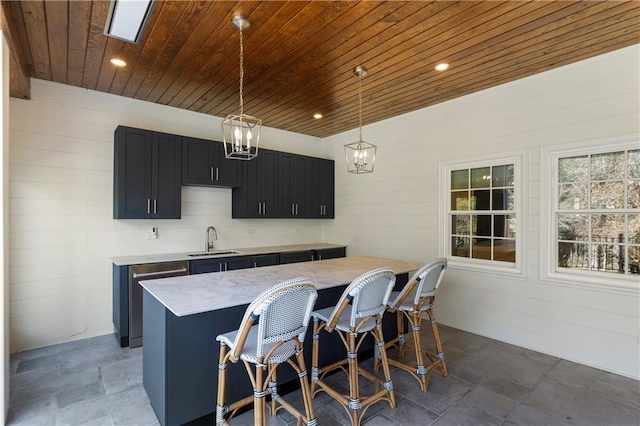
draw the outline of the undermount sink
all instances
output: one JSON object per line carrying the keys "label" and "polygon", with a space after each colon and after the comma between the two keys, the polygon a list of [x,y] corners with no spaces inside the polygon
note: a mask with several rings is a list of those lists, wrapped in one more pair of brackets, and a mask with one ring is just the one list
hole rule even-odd
{"label": "undermount sink", "polygon": [[235,254],[239,254],[239,252],[238,251],[228,250],[214,250],[214,251],[195,253],[189,254],[187,255],[191,257],[212,256],[218,255]]}

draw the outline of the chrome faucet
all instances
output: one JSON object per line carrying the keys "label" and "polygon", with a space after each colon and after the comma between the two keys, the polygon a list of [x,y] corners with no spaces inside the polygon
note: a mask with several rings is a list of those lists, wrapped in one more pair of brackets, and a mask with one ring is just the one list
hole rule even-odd
{"label": "chrome faucet", "polygon": [[[218,240],[217,233],[216,229],[212,226],[209,226],[206,231],[206,242],[205,251],[208,252],[214,249],[214,242]],[[213,236],[213,241],[211,239],[210,236],[210,231],[213,231]]]}

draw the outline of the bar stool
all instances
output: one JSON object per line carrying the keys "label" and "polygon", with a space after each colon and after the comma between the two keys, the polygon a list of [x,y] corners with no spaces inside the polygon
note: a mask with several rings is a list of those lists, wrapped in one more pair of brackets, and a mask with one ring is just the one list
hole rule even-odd
{"label": "bar stool", "polygon": [[[387,361],[382,330],[382,317],[395,282],[395,274],[390,268],[379,268],[366,273],[354,280],[344,291],[336,306],[312,312],[314,322],[313,339],[311,392],[315,396],[319,391],[324,391],[343,405],[349,414],[353,426],[359,425],[366,409],[374,403],[381,400],[387,400],[393,409],[396,405],[392,382]],[[323,328],[329,333],[337,331],[347,351],[347,358],[319,369],[319,332]],[[364,339],[368,334],[372,335],[380,350],[385,382],[358,366],[357,353]],[[323,380],[327,373],[339,369],[349,376],[349,395],[344,395],[336,391]],[[375,383],[375,393],[367,397],[360,397],[358,380],[360,375]],[[348,370],[343,366],[348,363]]]}
{"label": "bar stool", "polygon": [[[443,377],[448,374],[436,321],[432,309],[437,291],[447,266],[447,260],[443,258],[438,258],[420,268],[411,278],[401,291],[392,293],[387,310],[396,313],[397,329],[397,337],[385,344],[385,348],[396,347],[399,358],[403,358],[406,349],[413,350],[416,356],[415,364],[389,358],[388,363],[412,374],[420,383],[422,392],[427,392],[428,379],[432,371],[437,367],[442,371]],[[437,354],[430,353],[422,347],[420,328],[424,312],[428,315],[431,325]],[[405,343],[405,317],[411,327],[413,336],[413,344]],[[374,364],[377,371],[382,358],[377,356]],[[425,355],[429,361],[429,365],[425,366]]]}
{"label": "bar stool", "polygon": [[[274,286],[262,293],[248,306],[238,330],[219,335],[216,340],[221,344],[219,360],[218,392],[216,414],[216,425],[225,425],[234,416],[239,408],[254,402],[254,425],[265,425],[265,396],[271,394],[270,414],[275,416],[278,409],[283,408],[298,419],[298,424],[305,423],[311,426],[316,426],[316,422],[303,353],[303,343],[313,307],[317,298],[316,288],[310,280],[303,278],[297,278]],[[242,359],[254,389],[254,395],[226,406],[226,369],[228,361],[235,363]],[[292,366],[299,376],[305,408],[304,415],[278,395],[276,371],[278,365],[285,362]],[[250,365],[255,364],[255,375]],[[225,420],[225,415],[230,412],[229,418]],[[253,324],[259,319],[258,325]]]}

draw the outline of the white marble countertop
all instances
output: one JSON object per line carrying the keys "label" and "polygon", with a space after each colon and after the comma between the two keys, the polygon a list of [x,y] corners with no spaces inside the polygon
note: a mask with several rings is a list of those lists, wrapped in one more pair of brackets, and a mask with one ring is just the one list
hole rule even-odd
{"label": "white marble countertop", "polygon": [[304,277],[313,281],[318,290],[347,284],[364,273],[379,267],[390,267],[397,274],[415,271],[420,267],[420,263],[364,256],[357,256],[319,261],[297,263],[213,273],[141,281],[140,284],[176,316],[185,316],[249,303],[263,291],[283,281],[298,277]]}
{"label": "white marble countertop", "polygon": [[346,247],[344,244],[318,243],[302,244],[275,246],[244,248],[233,248],[217,250],[218,251],[233,251],[237,253],[225,254],[216,254],[216,249],[207,255],[189,256],[189,254],[201,254],[205,252],[195,252],[172,253],[128,256],[110,257],[111,261],[117,266],[135,265],[140,264],[169,262],[176,261],[191,260],[237,256],[290,252],[309,250],[326,249]]}

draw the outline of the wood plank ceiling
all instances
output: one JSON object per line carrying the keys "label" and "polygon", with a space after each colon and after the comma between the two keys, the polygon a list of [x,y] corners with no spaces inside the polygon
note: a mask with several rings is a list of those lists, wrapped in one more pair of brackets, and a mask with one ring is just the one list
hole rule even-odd
{"label": "wood plank ceiling", "polygon": [[[103,35],[109,1],[3,1],[3,7],[13,38],[14,56],[22,58],[28,76],[224,117],[238,111],[239,35],[231,23],[232,16],[241,11],[252,23],[245,33],[245,113],[261,118],[266,126],[322,137],[358,127],[358,81],[351,71],[356,65],[365,65],[370,72],[363,82],[363,124],[375,122],[640,42],[640,1],[171,1],[158,1],[142,42],[138,46]],[[27,98],[28,94],[17,77],[12,79],[12,95]],[[108,61],[115,56],[124,59],[129,66],[117,68]],[[437,72],[433,67],[442,61],[451,64],[449,71]],[[313,113],[323,113],[324,119],[313,120]]]}

